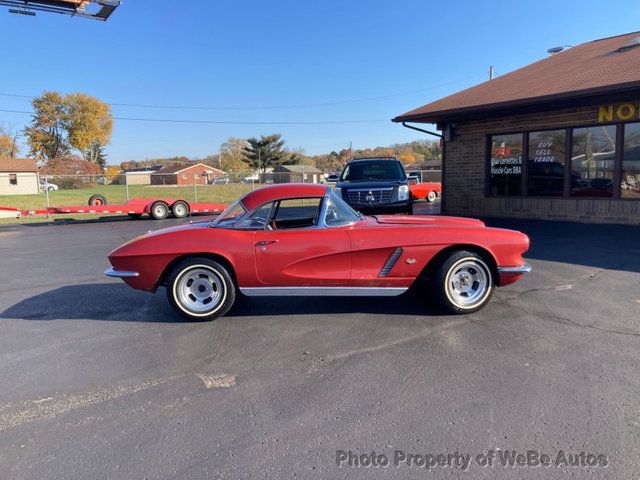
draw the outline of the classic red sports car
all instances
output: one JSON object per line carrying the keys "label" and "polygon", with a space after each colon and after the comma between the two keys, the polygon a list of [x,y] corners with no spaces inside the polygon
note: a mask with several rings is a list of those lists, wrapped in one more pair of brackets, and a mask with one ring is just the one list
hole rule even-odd
{"label": "classic red sports car", "polygon": [[441,182],[424,182],[422,183],[409,184],[409,187],[411,195],[414,200],[419,200],[424,199],[430,202],[435,201],[441,194]]}
{"label": "classic red sports car", "polygon": [[326,186],[317,184],[281,184],[254,190],[233,203],[213,222],[189,224],[151,232],[124,244],[108,256],[113,267],[105,271],[106,275],[122,278],[131,287],[152,292],[165,285],[169,301],[177,312],[191,319],[204,320],[223,316],[232,306],[238,292],[248,296],[304,296],[308,295],[355,296],[397,296],[412,287],[424,289],[450,313],[470,313],[482,308],[488,301],[495,286],[505,286],[517,280],[530,269],[521,256],[529,247],[529,238],[520,232],[485,227],[480,220],[453,217],[383,215],[363,216],[352,209]]}

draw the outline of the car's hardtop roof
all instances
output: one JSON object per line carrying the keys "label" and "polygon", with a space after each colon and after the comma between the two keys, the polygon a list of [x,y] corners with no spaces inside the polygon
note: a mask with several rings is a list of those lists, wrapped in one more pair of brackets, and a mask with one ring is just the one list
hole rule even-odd
{"label": "car's hardtop roof", "polygon": [[397,158],[393,157],[361,157],[359,158],[355,158],[349,161],[348,163],[353,163],[369,161],[399,161]]}
{"label": "car's hardtop roof", "polygon": [[260,188],[248,193],[240,199],[245,208],[250,211],[257,207],[266,203],[281,199],[300,198],[305,198],[324,197],[327,193],[329,187],[322,184],[288,183],[268,186]]}

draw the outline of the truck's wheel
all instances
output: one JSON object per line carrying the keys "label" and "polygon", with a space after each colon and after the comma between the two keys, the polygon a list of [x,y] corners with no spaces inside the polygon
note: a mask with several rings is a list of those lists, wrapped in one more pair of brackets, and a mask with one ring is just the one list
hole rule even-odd
{"label": "truck's wheel", "polygon": [[173,204],[171,208],[173,216],[176,218],[182,218],[186,217],[189,213],[189,207],[187,203],[183,201],[178,201]]}
{"label": "truck's wheel", "polygon": [[169,214],[169,208],[166,203],[161,201],[157,201],[151,205],[150,211],[150,215],[156,220],[161,220],[166,219]]}
{"label": "truck's wheel", "polygon": [[212,320],[225,314],[233,305],[236,295],[236,287],[228,270],[221,264],[208,258],[194,257],[180,262],[173,270],[169,276],[167,283],[167,295],[170,303],[177,313],[191,320]]}
{"label": "truck's wheel", "polygon": [[437,196],[436,192],[432,191],[430,191],[426,198],[427,201],[429,202],[433,202],[436,200]]}
{"label": "truck's wheel", "polygon": [[107,205],[107,200],[105,196],[100,194],[95,194],[90,197],[88,201],[88,205],[91,206],[100,206]]}
{"label": "truck's wheel", "polygon": [[442,263],[434,275],[431,287],[435,300],[447,311],[454,314],[463,314],[476,312],[487,304],[493,292],[493,280],[491,270],[485,261],[476,253],[462,250],[450,254]]}

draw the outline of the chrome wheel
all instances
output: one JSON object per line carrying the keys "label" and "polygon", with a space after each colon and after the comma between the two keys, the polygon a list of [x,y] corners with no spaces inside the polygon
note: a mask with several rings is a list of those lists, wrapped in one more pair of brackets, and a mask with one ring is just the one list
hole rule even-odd
{"label": "chrome wheel", "polygon": [[158,204],[153,207],[153,212],[154,216],[158,217],[162,217],[167,215],[167,211],[166,207],[162,204]]}
{"label": "chrome wheel", "polygon": [[448,271],[445,281],[445,291],[450,301],[458,307],[462,309],[473,309],[485,300],[491,290],[491,275],[488,267],[484,262],[477,258],[471,257],[467,257],[456,262]]}
{"label": "chrome wheel", "polygon": [[172,211],[173,215],[177,218],[182,218],[186,217],[188,213],[188,209],[187,205],[183,202],[177,202],[172,206]]}
{"label": "chrome wheel", "polygon": [[221,307],[226,298],[226,290],[224,280],[220,274],[209,266],[203,265],[194,265],[181,272],[175,282],[173,288],[174,297],[179,307],[187,313],[191,315],[209,315]]}

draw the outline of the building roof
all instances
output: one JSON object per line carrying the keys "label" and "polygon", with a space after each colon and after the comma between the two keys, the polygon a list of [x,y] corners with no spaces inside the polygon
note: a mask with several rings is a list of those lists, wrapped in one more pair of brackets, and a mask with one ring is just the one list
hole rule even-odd
{"label": "building roof", "polygon": [[197,164],[183,165],[177,165],[167,166],[160,169],[153,173],[154,174],[162,175],[169,174],[177,174],[181,172],[198,166],[203,168],[203,170],[211,171],[215,171],[220,173],[224,173],[223,171],[205,164],[201,163],[195,163]]}
{"label": "building roof", "polygon": [[286,171],[294,173],[322,173],[322,171],[315,167],[307,165],[279,165],[275,168],[280,168]]}
{"label": "building roof", "polygon": [[6,158],[2,157],[4,158],[0,158],[0,172],[6,173],[9,172],[37,172],[38,170],[35,160],[27,159],[22,159]]}
{"label": "building roof", "polygon": [[393,119],[394,122],[411,121],[430,123],[447,120],[466,113],[489,111],[518,106],[534,105],[553,101],[574,99],[598,94],[636,89],[640,88],[640,39],[640,31],[592,41],[575,46],[509,73],[446,97],[405,113]]}
{"label": "building roof", "polygon": [[156,166],[139,167],[128,169],[124,169],[120,172],[125,174],[132,173],[151,173],[159,170],[163,168],[162,165],[154,165]]}
{"label": "building roof", "polygon": [[259,206],[272,201],[280,199],[295,198],[313,198],[324,197],[327,192],[327,186],[322,184],[308,183],[287,183],[268,186],[251,191],[240,199],[246,208],[250,211]]}

